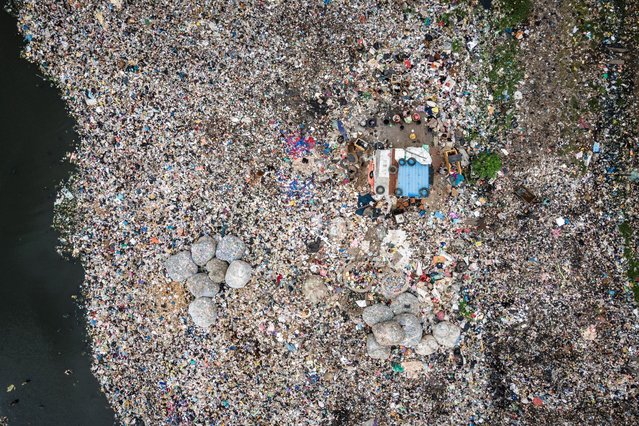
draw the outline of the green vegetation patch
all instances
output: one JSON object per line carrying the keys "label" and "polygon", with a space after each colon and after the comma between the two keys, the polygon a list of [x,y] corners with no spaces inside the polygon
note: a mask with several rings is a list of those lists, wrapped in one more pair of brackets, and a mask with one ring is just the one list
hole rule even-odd
{"label": "green vegetation patch", "polygon": [[637,283],[637,278],[639,278],[639,261],[633,248],[633,230],[628,222],[624,222],[619,226],[619,230],[624,240],[624,256],[628,263],[627,275],[630,281],[632,282],[631,287],[636,302],[639,303],[639,283]]}
{"label": "green vegetation patch", "polygon": [[523,79],[524,73],[517,58],[518,46],[516,40],[508,40],[495,48],[491,62],[492,67],[488,74],[490,81],[490,88],[493,92],[493,96],[498,100],[504,100],[508,97],[512,97],[516,89],[517,84]]}
{"label": "green vegetation patch", "polygon": [[501,0],[499,3],[500,10],[503,15],[499,23],[500,29],[512,28],[527,21],[528,18],[532,10],[532,0]]}
{"label": "green vegetation patch", "polygon": [[472,161],[471,165],[472,173],[479,179],[491,179],[495,177],[497,173],[502,167],[502,161],[499,155],[493,152],[482,152]]}

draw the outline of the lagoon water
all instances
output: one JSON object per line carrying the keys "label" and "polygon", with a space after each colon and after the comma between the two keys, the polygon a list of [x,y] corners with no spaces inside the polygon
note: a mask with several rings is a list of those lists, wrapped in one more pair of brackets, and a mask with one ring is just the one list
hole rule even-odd
{"label": "lagoon water", "polygon": [[[37,75],[38,68],[18,57],[21,43],[13,18],[0,9],[0,189],[0,418],[7,417],[10,425],[113,425],[113,413],[90,370],[90,360],[82,316],[72,296],[79,295],[83,272],[79,264],[66,261],[56,253],[57,235],[51,228],[56,185],[70,174],[71,166],[61,161],[67,151],[71,151],[74,141],[73,122],[66,113],[57,91]],[[16,388],[10,392],[6,390],[11,384]]]}

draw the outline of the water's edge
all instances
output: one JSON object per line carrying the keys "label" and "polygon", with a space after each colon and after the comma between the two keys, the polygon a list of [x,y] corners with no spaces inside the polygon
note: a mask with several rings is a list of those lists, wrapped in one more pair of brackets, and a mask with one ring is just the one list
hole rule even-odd
{"label": "water's edge", "polygon": [[[77,308],[74,297],[79,294],[84,273],[80,264],[65,261],[54,251],[59,239],[52,227],[56,184],[68,178],[72,170],[71,164],[60,162],[66,152],[72,149],[74,139],[73,124],[57,91],[39,77],[37,66],[19,58],[20,42],[14,17],[0,10],[0,84],[4,91],[0,99],[0,142],[3,154],[0,158],[0,267],[3,276],[0,282],[0,384],[0,418],[7,417],[10,425],[84,425],[111,425],[114,421],[114,415],[90,370],[91,361],[86,338],[84,313]],[[11,384],[15,390],[6,392]]]}

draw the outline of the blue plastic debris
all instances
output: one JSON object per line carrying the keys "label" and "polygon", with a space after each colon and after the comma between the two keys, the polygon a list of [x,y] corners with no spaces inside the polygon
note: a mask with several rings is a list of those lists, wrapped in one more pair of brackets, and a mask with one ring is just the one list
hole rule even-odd
{"label": "blue plastic debris", "polygon": [[347,140],[347,134],[342,122],[339,120],[337,120],[337,126],[338,130],[345,140]]}
{"label": "blue plastic debris", "polygon": [[595,142],[592,149],[593,153],[599,153],[600,151],[600,144],[597,142]]}

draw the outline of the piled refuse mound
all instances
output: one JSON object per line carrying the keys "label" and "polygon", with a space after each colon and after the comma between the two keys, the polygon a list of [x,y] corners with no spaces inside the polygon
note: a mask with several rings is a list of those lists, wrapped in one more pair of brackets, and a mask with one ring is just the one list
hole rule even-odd
{"label": "piled refuse mound", "polygon": [[[628,218],[623,238],[616,229],[633,203],[614,203],[622,192],[611,175],[616,167],[631,168],[633,135],[615,133],[614,118],[597,126],[569,108],[599,101],[565,97],[567,70],[551,75],[553,51],[570,41],[591,53],[590,36],[611,38],[607,31],[590,31],[589,13],[548,0],[540,8],[525,1],[500,1],[498,11],[487,11],[473,1],[244,1],[23,1],[19,26],[25,38],[24,56],[38,64],[59,88],[79,126],[80,146],[69,157],[79,168],[57,201],[66,248],[84,262],[88,330],[92,341],[93,371],[122,424],[508,424],[541,417],[546,424],[636,421],[638,322],[630,284],[623,273],[631,258],[635,222]],[[374,126],[386,126],[398,141],[417,140],[465,165],[440,164],[435,171],[437,202],[423,202],[399,193],[371,194],[364,175],[349,170],[353,145],[375,142]],[[578,85],[614,95],[610,117],[619,116],[621,69],[617,58],[604,79]],[[591,141],[578,132],[605,126],[600,145],[577,146],[566,141]],[[544,125],[554,127],[547,140],[525,129],[540,129],[535,107],[544,104]],[[603,18],[610,9],[588,0],[583,3]],[[481,154],[495,159],[492,170],[472,161]],[[548,35],[548,51],[538,50]],[[532,79],[521,66],[529,63]]]}

